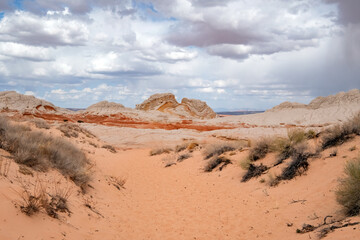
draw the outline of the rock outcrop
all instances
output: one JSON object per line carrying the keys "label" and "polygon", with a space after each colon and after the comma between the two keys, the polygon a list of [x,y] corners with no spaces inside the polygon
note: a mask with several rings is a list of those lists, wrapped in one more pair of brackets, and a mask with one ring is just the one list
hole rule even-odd
{"label": "rock outcrop", "polygon": [[118,103],[105,101],[101,101],[88,107],[85,111],[89,113],[98,114],[114,114],[122,111],[125,109],[124,105]]}
{"label": "rock outcrop", "polygon": [[41,99],[39,99],[33,96],[31,96],[20,94],[14,91],[6,91],[4,92],[0,92],[0,110],[4,111],[8,111],[29,112],[56,112],[61,109],[57,107],[51,103]]}
{"label": "rock outcrop", "polygon": [[136,105],[136,109],[146,111],[151,110],[155,110],[168,113],[179,116],[185,117],[205,119],[210,119],[216,117],[216,113],[204,102],[200,100],[194,99],[188,99],[186,98],[182,99],[181,103],[177,102],[174,95],[170,93],[164,93],[160,94],[155,94],[151,96],[141,104]]}
{"label": "rock outcrop", "polygon": [[313,110],[336,107],[345,108],[349,105],[360,105],[360,89],[354,89],[347,92],[341,92],[334,95],[330,95],[325,97],[318,97],[313,100],[308,104],[304,104],[293,102],[284,102],[278,105],[267,111],[268,112],[275,112],[284,110],[295,109],[306,109]]}
{"label": "rock outcrop", "polygon": [[136,109],[148,111],[149,110],[157,110],[161,111],[166,108],[171,107],[173,108],[179,105],[179,104],[176,100],[174,95],[171,93],[158,93],[160,94],[155,94],[151,96],[146,100],[142,103],[136,105]]}

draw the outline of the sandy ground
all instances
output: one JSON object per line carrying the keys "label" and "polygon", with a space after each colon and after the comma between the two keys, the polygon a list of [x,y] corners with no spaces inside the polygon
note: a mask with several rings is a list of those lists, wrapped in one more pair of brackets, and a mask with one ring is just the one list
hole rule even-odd
{"label": "sandy ground", "polygon": [[[44,173],[33,172],[34,176],[20,174],[18,164],[7,158],[9,154],[1,150],[2,167],[5,161],[11,162],[8,174],[0,176],[0,239],[131,239],[135,240],[139,239],[207,239],[317,239],[317,232],[297,234],[296,229],[301,228],[304,223],[315,225],[322,223],[324,218],[330,214],[334,220],[343,217],[340,206],[336,203],[334,191],[343,172],[344,163],[359,155],[359,147],[354,151],[349,150],[351,146],[360,146],[360,136],[336,148],[338,152],[337,156],[332,158],[328,157],[334,148],[323,151],[322,157],[310,160],[310,167],[306,174],[282,183],[276,187],[267,186],[269,174],[242,184],[240,180],[245,171],[239,167],[238,162],[246,156],[247,151],[237,152],[228,157],[234,162],[221,171],[206,173],[202,170],[206,162],[203,158],[201,150],[196,150],[190,158],[165,169],[166,164],[177,156],[172,153],[155,156],[149,156],[150,151],[166,142],[176,143],[184,138],[196,138],[202,134],[191,130],[179,132],[160,130],[165,139],[144,139],[144,144],[135,148],[118,148],[117,154],[100,147],[108,141],[119,146],[129,144],[124,141],[128,136],[112,129],[101,127],[96,130],[96,135],[104,136],[102,140],[90,139],[83,136],[70,140],[85,151],[94,164],[93,177],[87,192],[83,195],[78,187],[55,171]],[[54,219],[41,212],[30,217],[23,214],[20,209],[23,186],[32,189],[35,182],[40,182],[50,193],[58,181],[61,188],[70,188],[72,193],[69,199],[71,215],[61,214],[59,219]],[[360,225],[336,230],[328,235],[325,239],[355,239],[360,233]],[[126,179],[125,188],[119,190],[112,184],[111,177]],[[274,155],[270,154],[260,162],[267,163],[275,162]],[[209,141],[208,135],[203,135],[203,142]],[[60,134],[55,130],[51,130],[53,135]],[[111,132],[115,137],[107,139]],[[351,221],[360,221],[358,216]],[[213,136],[212,141],[219,139]]]}

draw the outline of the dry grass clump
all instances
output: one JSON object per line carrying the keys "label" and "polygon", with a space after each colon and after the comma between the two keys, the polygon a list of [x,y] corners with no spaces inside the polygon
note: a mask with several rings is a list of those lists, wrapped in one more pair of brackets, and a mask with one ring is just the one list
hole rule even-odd
{"label": "dry grass clump", "polygon": [[210,159],[205,166],[204,169],[205,172],[210,172],[217,167],[220,166],[219,169],[220,171],[227,165],[232,163],[231,160],[228,159],[224,157],[215,157],[211,159]]}
{"label": "dry grass clump", "polygon": [[262,164],[261,164],[258,166],[255,165],[250,163],[248,169],[247,173],[244,175],[241,181],[242,182],[246,182],[250,180],[251,178],[261,176],[264,172],[268,170],[268,167]]}
{"label": "dry grass clump", "polygon": [[183,143],[181,144],[176,146],[175,148],[175,152],[178,152],[176,153],[181,152],[188,148],[189,143]]}
{"label": "dry grass clump", "polygon": [[125,189],[125,187],[124,186],[127,180],[126,178],[121,177],[109,176],[108,179],[109,183],[113,185],[114,187],[118,189],[118,190]]}
{"label": "dry grass clump", "polygon": [[340,183],[336,191],[336,196],[337,202],[343,206],[345,210],[347,215],[352,216],[358,215],[360,212],[360,156],[353,160],[348,162],[345,166],[345,172],[346,176],[340,180]]}
{"label": "dry grass clump", "polygon": [[27,188],[23,183],[22,186],[24,191],[20,194],[22,201],[20,207],[21,212],[25,213],[26,215],[31,216],[40,211],[43,210],[50,216],[54,218],[58,218],[58,212],[64,212],[71,213],[68,207],[68,199],[71,195],[70,188],[63,189],[55,186],[55,194],[48,194],[38,178],[35,183],[32,191]]}
{"label": "dry grass clump", "polygon": [[11,164],[11,160],[7,158],[5,158],[1,156],[0,157],[0,176],[2,176],[7,177],[10,169]]}
{"label": "dry grass clump", "polygon": [[68,177],[80,186],[84,186],[90,179],[90,175],[88,170],[89,162],[84,153],[73,145],[73,144],[60,138],[55,138],[36,131],[25,131],[17,126],[10,123],[5,118],[0,118],[0,147],[9,152],[14,156],[14,159],[17,163],[26,165],[36,170],[45,171],[51,167],[60,171],[64,176]]}
{"label": "dry grass clump", "polygon": [[179,157],[178,155],[177,162],[181,162],[191,157],[192,157],[192,155],[188,153],[184,153],[186,154],[181,154]]}
{"label": "dry grass clump", "polygon": [[65,136],[70,138],[72,137],[76,138],[79,137],[79,133],[84,134],[86,137],[91,138],[95,138],[96,136],[88,130],[83,128],[76,124],[67,122],[60,125],[58,128],[64,135]]}
{"label": "dry grass clump", "polygon": [[238,143],[220,142],[222,143],[216,143],[207,145],[204,150],[203,153],[205,159],[209,159],[210,158],[219,156],[224,153],[231,151],[237,150],[238,149],[242,149],[242,146]]}
{"label": "dry grass clump", "polygon": [[161,148],[154,149],[150,151],[150,156],[153,156],[162,154],[166,153],[167,154],[173,151],[171,150],[173,149],[169,148],[159,147]]}
{"label": "dry grass clump", "polygon": [[107,144],[105,145],[104,145],[101,147],[107,149],[112,153],[117,153],[116,149],[114,149],[116,148],[111,145]]}
{"label": "dry grass clump", "polygon": [[352,137],[353,134],[360,135],[360,112],[357,114],[351,119],[346,122],[342,125],[337,125],[333,127],[328,129],[324,132],[321,141],[322,139],[322,149],[326,149],[330,147],[338,145],[343,143]]}
{"label": "dry grass clump", "polygon": [[314,154],[309,152],[308,149],[308,145],[305,143],[301,143],[303,144],[298,144],[294,149],[294,151],[291,156],[291,161],[287,167],[283,169],[281,175],[270,181],[272,186],[276,186],[280,181],[285,180],[290,180],[294,178],[296,176],[301,175],[305,172],[307,171],[309,165],[308,160],[309,157],[314,156]]}
{"label": "dry grass clump", "polygon": [[271,148],[270,149],[271,144],[271,140],[267,138],[263,138],[256,142],[254,146],[250,149],[248,159],[249,157],[250,161],[256,161],[265,157],[268,152],[269,152]]}
{"label": "dry grass clump", "polygon": [[50,125],[43,119],[42,119],[38,118],[40,119],[35,119],[31,122],[33,122],[37,128],[42,129],[50,129]]}

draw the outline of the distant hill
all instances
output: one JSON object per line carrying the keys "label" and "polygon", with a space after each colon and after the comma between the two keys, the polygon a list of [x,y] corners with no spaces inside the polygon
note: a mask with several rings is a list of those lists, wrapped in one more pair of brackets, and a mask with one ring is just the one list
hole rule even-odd
{"label": "distant hill", "polygon": [[259,113],[263,113],[265,111],[226,111],[222,112],[216,112],[217,114],[222,115],[246,115]]}

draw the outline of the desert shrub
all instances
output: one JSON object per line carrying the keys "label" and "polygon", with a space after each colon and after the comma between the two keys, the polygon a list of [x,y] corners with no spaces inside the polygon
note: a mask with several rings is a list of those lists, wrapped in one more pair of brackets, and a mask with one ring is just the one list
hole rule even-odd
{"label": "desert shrub", "polygon": [[153,156],[162,154],[167,153],[169,153],[173,150],[170,148],[159,147],[161,148],[154,149],[150,151],[150,156]]}
{"label": "desert shrub", "polygon": [[45,120],[41,119],[35,119],[31,122],[33,122],[37,128],[42,129],[50,129],[50,126]]}
{"label": "desert shrub", "polygon": [[20,205],[20,210],[27,215],[30,216],[38,212],[45,206],[48,204],[48,200],[45,189],[43,187],[38,180],[37,182],[36,180],[34,187],[32,191],[30,190],[22,184],[23,190],[24,191],[20,194],[22,201]]}
{"label": "desert shrub", "polygon": [[182,143],[184,144],[177,145],[175,148],[175,152],[180,152],[185,150],[185,148],[186,150],[189,144],[187,143]]}
{"label": "desert shrub", "polygon": [[109,178],[108,176],[108,181],[116,188],[119,190],[124,189],[126,188],[124,186],[127,180],[126,178],[120,177],[110,176]]}
{"label": "desert shrub", "polygon": [[214,169],[220,165],[221,165],[219,169],[221,171],[226,165],[231,164],[231,160],[228,159],[224,157],[214,157],[208,161],[204,168],[205,173],[206,172],[210,172]]}
{"label": "desert shrub", "polygon": [[307,139],[306,134],[303,130],[299,129],[290,129],[288,132],[288,136],[289,140],[293,145],[296,144],[300,143],[306,140]]}
{"label": "desert shrub", "polygon": [[52,137],[40,132],[32,131],[24,131],[16,125],[12,125],[6,120],[0,118],[0,147],[13,154],[14,159],[17,163],[26,165],[36,170],[46,171],[50,167],[54,168],[61,172],[64,176],[68,177],[74,181],[77,185],[82,186],[86,184],[90,179],[90,175],[88,171],[89,161],[83,152],[77,148],[71,143],[59,138]]}
{"label": "desert shrub", "polygon": [[178,155],[177,162],[181,162],[191,157],[192,155],[188,153],[184,153],[186,154],[181,154],[179,157]]}
{"label": "desert shrub", "polygon": [[305,134],[306,138],[309,139],[313,139],[317,137],[317,133],[313,130],[312,129],[308,130]]}
{"label": "desert shrub", "polygon": [[336,191],[336,198],[337,202],[343,206],[346,212],[346,214],[352,216],[360,214],[360,157],[357,157],[357,159],[348,162],[345,166],[345,177],[339,181],[340,183]]}
{"label": "desert shrub", "polygon": [[248,170],[250,166],[251,162],[249,158],[247,157],[245,158],[239,162],[240,167],[244,170]]}
{"label": "desert shrub", "polygon": [[195,142],[191,142],[187,147],[187,150],[191,152],[193,152],[199,145],[199,144]]}
{"label": "desert shrub", "polygon": [[262,164],[258,165],[260,166],[253,165],[255,164],[250,164],[248,170],[244,176],[242,178],[241,182],[246,182],[250,180],[251,178],[261,176],[264,172],[268,170],[268,167]]}
{"label": "desert shrub", "polygon": [[269,139],[265,138],[263,138],[255,143],[253,147],[250,149],[248,159],[249,157],[250,161],[256,161],[265,157],[266,155],[270,150],[270,146],[271,142]]}
{"label": "desert shrub", "polygon": [[295,176],[300,175],[306,171],[307,171],[309,165],[308,160],[308,159],[311,155],[307,150],[307,145],[305,144],[300,144],[298,145],[297,145],[294,152],[291,157],[291,161],[289,165],[284,169],[283,169],[281,174],[278,178],[280,179],[278,180],[289,180],[294,178]]}
{"label": "desert shrub", "polygon": [[235,144],[229,143],[227,143],[223,142],[225,143],[220,143],[210,144],[206,146],[204,151],[203,154],[205,159],[209,159],[209,158],[218,156],[226,152],[237,150]]}
{"label": "desert shrub", "polygon": [[71,137],[78,138],[80,133],[83,134],[89,138],[95,138],[96,136],[88,130],[76,124],[67,122],[60,125],[58,128],[64,135],[65,136],[71,138]]}
{"label": "desert shrub", "polygon": [[356,146],[351,146],[353,147],[349,148],[349,151],[355,151],[356,150]]}
{"label": "desert shrub", "polygon": [[322,139],[322,149],[325,149],[334,146],[339,145],[343,143],[352,137],[351,135],[353,134],[360,135],[360,111],[359,113],[355,115],[352,119],[350,119],[342,125],[337,125],[332,127],[328,129],[324,132],[321,141]]}
{"label": "desert shrub", "polygon": [[110,152],[115,153],[117,152],[115,148],[116,147],[114,147],[111,145],[105,144],[107,145],[103,145],[102,148],[108,149]]}

